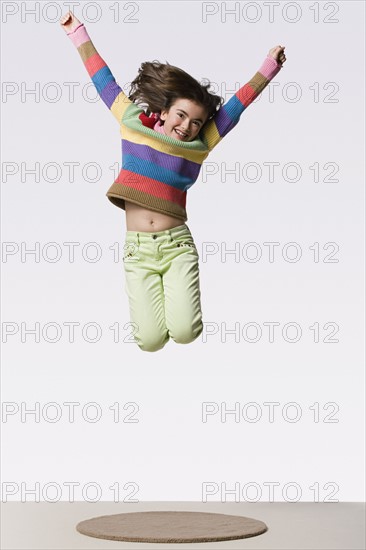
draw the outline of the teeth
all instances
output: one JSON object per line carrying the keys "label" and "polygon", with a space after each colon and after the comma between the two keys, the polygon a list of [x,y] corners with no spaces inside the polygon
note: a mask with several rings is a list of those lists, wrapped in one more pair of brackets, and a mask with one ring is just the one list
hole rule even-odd
{"label": "teeth", "polygon": [[177,130],[175,130],[178,134],[184,137],[186,137],[186,134],[184,134],[181,132]]}

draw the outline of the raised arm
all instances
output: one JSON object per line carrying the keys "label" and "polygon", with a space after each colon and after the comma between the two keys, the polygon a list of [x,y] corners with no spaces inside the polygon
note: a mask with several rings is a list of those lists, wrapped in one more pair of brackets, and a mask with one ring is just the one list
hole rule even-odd
{"label": "raised arm", "polygon": [[93,82],[100,97],[115,117],[120,124],[126,108],[132,103],[128,98],[116,81],[108,66],[98,53],[92,42],[84,25],[70,11],[66,15],[61,18],[60,22],[66,33],[78,51],[87,71]]}
{"label": "raised arm", "polygon": [[[225,103],[221,107],[211,120],[204,125],[201,135],[203,140],[211,151],[221,140],[226,134],[236,126],[239,121],[241,115],[244,111],[263,90],[280,70],[283,66],[272,55],[268,54],[259,69],[251,79],[245,84]],[[283,52],[278,52],[279,58],[284,61],[285,59]],[[275,48],[270,51],[275,51]]]}

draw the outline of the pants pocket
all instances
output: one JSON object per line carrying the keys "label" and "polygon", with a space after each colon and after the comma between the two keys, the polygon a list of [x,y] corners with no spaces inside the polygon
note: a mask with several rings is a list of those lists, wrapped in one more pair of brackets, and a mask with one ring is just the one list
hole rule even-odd
{"label": "pants pocket", "polygon": [[139,254],[139,246],[136,242],[130,241],[125,241],[123,249],[123,262],[135,262],[139,260],[140,259]]}
{"label": "pants pocket", "polygon": [[198,251],[196,246],[192,237],[186,236],[178,238],[173,238],[173,240],[177,249],[192,249],[198,256]]}

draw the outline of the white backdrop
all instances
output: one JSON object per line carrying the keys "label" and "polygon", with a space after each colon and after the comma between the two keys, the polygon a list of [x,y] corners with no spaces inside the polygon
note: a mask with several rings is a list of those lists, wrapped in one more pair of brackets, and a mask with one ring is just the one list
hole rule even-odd
{"label": "white backdrop", "polygon": [[74,2],[73,11],[84,23],[98,51],[126,92],[142,61],[156,59],[182,67],[200,81],[207,77],[226,100],[252,77],[273,45],[286,45],[285,67],[242,116],[239,123],[211,153],[187,199],[188,223],[199,251],[204,332],[193,344],[179,345],[171,341],[157,353],[144,353],[130,339],[128,303],[124,288],[122,253],[126,215],[105,197],[121,161],[119,127],[105,105],[97,98],[80,56],[58,23],[71,2],[2,2],[2,398],[3,500],[174,501],[364,501],[364,236],[364,2]]}

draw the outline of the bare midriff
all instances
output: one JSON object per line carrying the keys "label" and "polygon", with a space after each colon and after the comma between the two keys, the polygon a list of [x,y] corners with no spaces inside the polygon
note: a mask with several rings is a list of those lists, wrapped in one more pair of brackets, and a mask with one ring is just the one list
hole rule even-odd
{"label": "bare midriff", "polygon": [[166,230],[184,224],[184,220],[148,209],[134,203],[125,200],[126,222],[127,231],[156,232]]}

